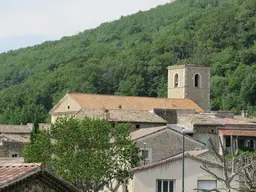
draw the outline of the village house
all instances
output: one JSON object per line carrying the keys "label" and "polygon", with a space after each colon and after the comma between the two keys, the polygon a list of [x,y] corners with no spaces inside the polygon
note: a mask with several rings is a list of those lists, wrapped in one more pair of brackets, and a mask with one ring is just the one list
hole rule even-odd
{"label": "village house", "polygon": [[7,192],[15,192],[19,191],[26,192],[32,192],[30,191],[39,192],[78,192],[80,191],[71,184],[64,180],[58,177],[49,170],[41,163],[33,164],[26,164],[22,163],[18,164],[16,163],[14,164],[0,164],[0,191]]}
{"label": "village house", "polygon": [[[168,126],[148,128],[138,130],[131,133],[131,139],[136,142],[137,146],[140,148],[141,164],[148,164],[162,160],[174,155],[179,154],[182,150],[182,140],[183,142],[182,134],[172,128],[172,125]],[[185,134],[184,136],[185,146],[186,151],[196,150],[200,150],[204,148],[205,144],[200,142]]]}
{"label": "village house", "polygon": [[21,154],[23,147],[24,143],[29,142],[30,134],[32,127],[29,125],[0,125],[0,158],[4,158],[8,157],[9,158],[16,158],[21,156]]}
{"label": "village house", "polygon": [[[132,169],[133,177],[127,184],[127,188],[129,192],[140,192],[144,191],[151,192],[178,192],[182,191],[182,154],[179,154],[160,161]],[[184,166],[185,170],[184,175],[185,191],[194,191],[194,189],[209,190],[216,188],[220,189],[221,192],[225,192],[220,188],[222,188],[222,184],[209,174],[200,168],[204,164],[209,167],[211,171],[219,177],[223,176],[221,165],[215,162],[209,160],[209,156],[208,155],[209,151],[207,150],[203,150],[191,151],[185,152],[184,159]],[[238,188],[239,184],[234,181],[231,183],[231,187]]]}
{"label": "village house", "polygon": [[[211,148],[210,144],[208,140],[210,136],[216,147],[219,148],[219,138],[220,138],[225,150],[228,152],[231,145],[231,139],[234,148],[244,150],[256,150],[256,123],[252,123],[244,121],[240,121],[233,118],[232,116],[228,118],[222,115],[213,113],[206,113],[204,114],[184,114],[178,116],[178,124],[182,126],[189,131],[186,132],[195,139],[200,141],[206,144],[206,148]],[[219,149],[220,153],[223,152]],[[233,138],[232,140],[231,135]]]}

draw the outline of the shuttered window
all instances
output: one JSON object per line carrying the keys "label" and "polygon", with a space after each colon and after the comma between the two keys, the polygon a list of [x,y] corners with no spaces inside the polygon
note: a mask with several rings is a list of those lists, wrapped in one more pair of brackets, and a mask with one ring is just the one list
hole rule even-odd
{"label": "shuttered window", "polygon": [[[216,189],[217,187],[217,182],[214,180],[198,180],[198,189],[202,189],[209,190]],[[201,190],[199,190],[199,192],[204,192]]]}

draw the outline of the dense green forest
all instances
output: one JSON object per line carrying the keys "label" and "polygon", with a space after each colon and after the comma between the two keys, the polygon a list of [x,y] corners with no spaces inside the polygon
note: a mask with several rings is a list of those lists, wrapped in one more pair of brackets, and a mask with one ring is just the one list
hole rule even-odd
{"label": "dense green forest", "polygon": [[211,65],[211,98],[212,110],[232,110],[237,113],[242,109],[247,109],[252,112],[256,110],[256,0],[175,0],[177,1],[150,10],[125,17],[113,22],[101,24],[98,28],[84,31],[71,37],[64,37],[58,41],[51,41],[35,46],[0,54],[0,123],[11,123],[16,124],[32,122],[36,119],[41,122],[49,120],[48,112],[57,101],[68,91],[92,93],[160,97],[167,97],[167,73],[166,66],[185,63]]}

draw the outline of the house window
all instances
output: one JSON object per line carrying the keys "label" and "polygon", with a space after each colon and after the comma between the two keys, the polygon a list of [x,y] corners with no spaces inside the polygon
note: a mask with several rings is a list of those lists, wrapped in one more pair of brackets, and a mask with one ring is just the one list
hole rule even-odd
{"label": "house window", "polygon": [[140,129],[140,125],[138,124],[137,123],[135,127],[137,128],[135,129]]}
{"label": "house window", "polygon": [[178,74],[175,74],[174,81],[174,87],[178,87]]}
{"label": "house window", "polygon": [[200,75],[198,74],[197,73],[194,77],[194,87],[200,87]]}
{"label": "house window", "polygon": [[156,188],[156,192],[174,192],[174,181],[170,180],[157,180],[156,185],[157,185]]}
{"label": "house window", "polygon": [[149,151],[147,150],[143,150],[145,149],[141,150],[141,156],[144,160],[144,157],[147,161],[149,158]]}
{"label": "house window", "polygon": [[140,153],[139,154],[141,161],[140,163],[143,164],[147,164],[151,163],[152,159],[152,150],[149,148],[142,148],[144,149],[140,149]]}
{"label": "house window", "polygon": [[70,109],[70,106],[67,106],[67,109]]}
{"label": "house window", "polygon": [[214,180],[198,180],[198,189],[202,189],[197,192],[203,192],[203,190],[212,190],[217,188],[217,182]]}
{"label": "house window", "polygon": [[17,152],[12,152],[10,155],[10,157],[15,158],[19,157],[19,153]]}

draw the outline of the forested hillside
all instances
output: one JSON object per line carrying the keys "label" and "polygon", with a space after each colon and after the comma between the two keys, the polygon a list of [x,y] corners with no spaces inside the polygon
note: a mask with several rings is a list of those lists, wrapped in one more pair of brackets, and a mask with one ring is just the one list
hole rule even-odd
{"label": "forested hillside", "polygon": [[177,0],[176,2],[155,8],[145,12],[141,12],[127,17],[122,17],[118,20],[110,23],[105,23],[95,29],[85,31],[71,37],[63,37],[60,41],[46,42],[40,45],[0,54],[0,123],[12,123],[17,124],[31,122],[36,118],[41,122],[46,121],[48,117],[48,112],[57,101],[68,91],[107,94],[132,95],[158,97],[166,97],[167,89],[167,73],[166,66],[184,63],[211,65],[211,102],[213,110],[231,110],[238,112],[242,109],[255,110],[256,102],[256,0]]}

